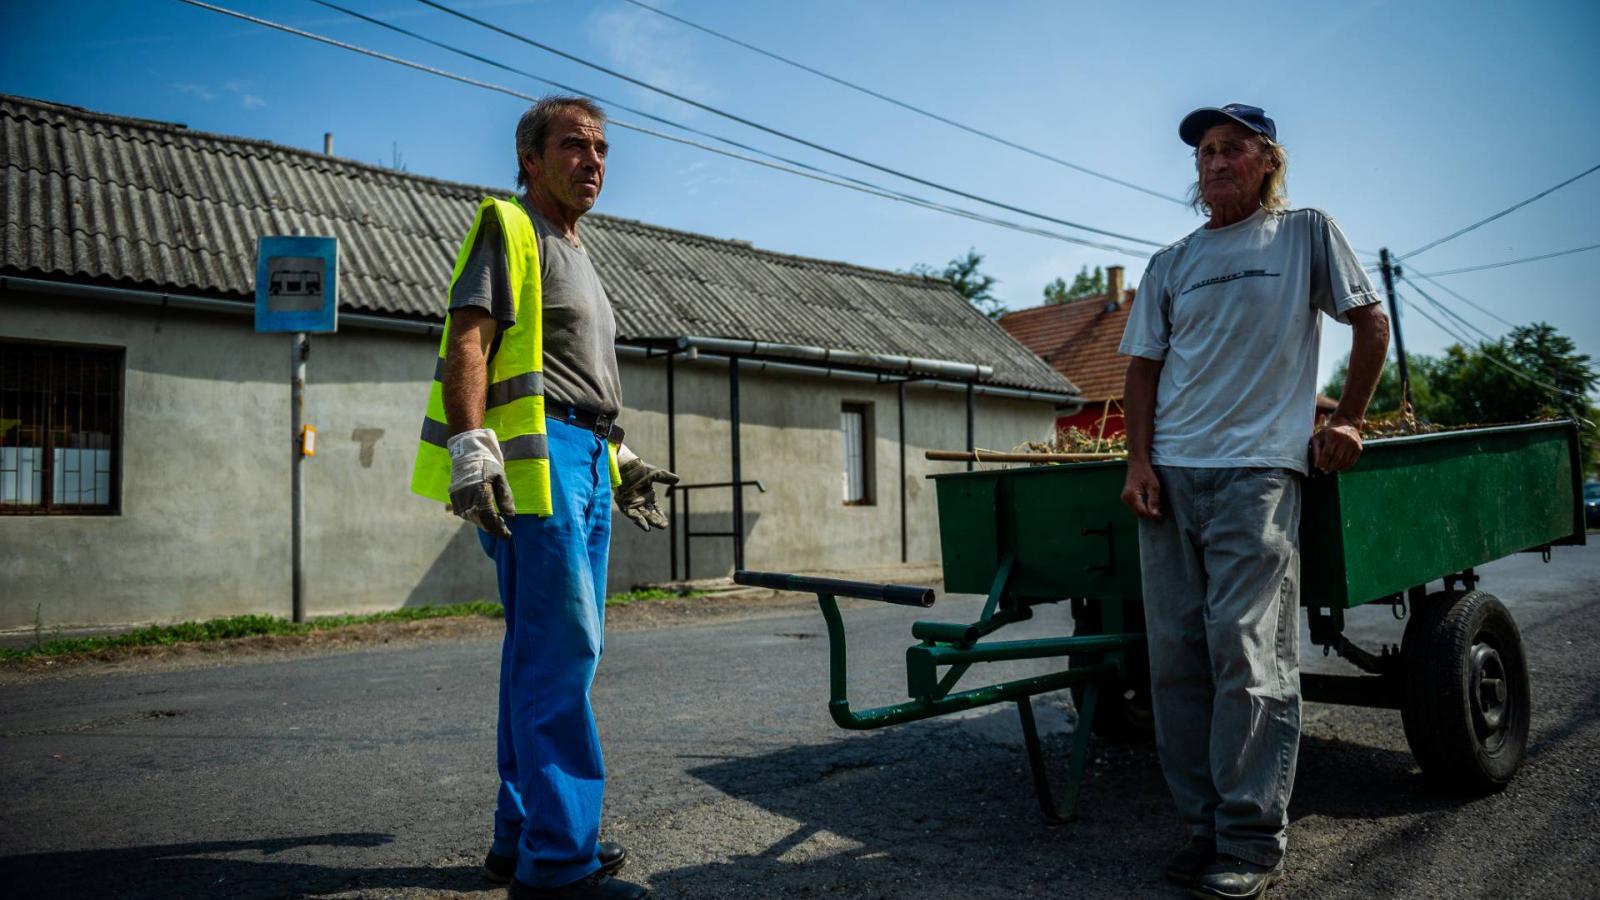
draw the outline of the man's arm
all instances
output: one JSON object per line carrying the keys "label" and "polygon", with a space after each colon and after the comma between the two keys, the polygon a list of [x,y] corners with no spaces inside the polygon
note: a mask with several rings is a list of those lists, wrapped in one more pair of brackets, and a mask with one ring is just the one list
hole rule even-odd
{"label": "man's arm", "polygon": [[1164,361],[1132,356],[1126,374],[1123,402],[1125,428],[1128,441],[1128,473],[1120,499],[1140,517],[1155,519],[1160,517],[1160,487],[1150,461],[1154,425],[1155,403]]}
{"label": "man's arm", "polygon": [[443,383],[443,404],[452,435],[481,428],[484,416],[487,385],[487,356],[497,330],[497,323],[488,310],[472,306],[463,306],[450,311],[451,333],[446,349]]}
{"label": "man's arm", "polygon": [[487,356],[498,326],[489,311],[466,305],[450,311],[451,332],[447,343],[442,385],[446,418],[452,436],[447,443],[452,465],[450,492],[452,512],[502,540],[512,537],[505,520],[515,515],[514,499],[504,471],[504,461],[495,434],[483,429],[487,384]]}
{"label": "man's arm", "polygon": [[1313,439],[1314,465],[1320,471],[1329,473],[1341,471],[1354,464],[1362,451],[1360,428],[1381,374],[1388,348],[1389,323],[1381,304],[1375,303],[1350,309],[1347,314],[1353,333],[1346,380],[1337,408],[1326,425]]}

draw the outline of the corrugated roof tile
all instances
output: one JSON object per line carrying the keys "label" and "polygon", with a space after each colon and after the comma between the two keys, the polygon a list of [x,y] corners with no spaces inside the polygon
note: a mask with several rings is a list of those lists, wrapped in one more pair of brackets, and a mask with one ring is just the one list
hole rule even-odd
{"label": "corrugated roof tile", "polygon": [[[0,185],[4,185],[0,270],[126,282],[169,290],[195,290],[247,298],[253,293],[256,240],[261,234],[332,234],[341,238],[345,307],[371,314],[440,319],[456,248],[481,197],[501,190],[436,180],[253,140],[190,131],[183,126],[116,116],[0,94]],[[1069,393],[1073,386],[939,281],[755,249],[747,245],[596,214],[585,218],[582,233],[615,308],[621,338],[704,336],[820,346],[853,351],[945,359],[994,366],[993,384]]]}

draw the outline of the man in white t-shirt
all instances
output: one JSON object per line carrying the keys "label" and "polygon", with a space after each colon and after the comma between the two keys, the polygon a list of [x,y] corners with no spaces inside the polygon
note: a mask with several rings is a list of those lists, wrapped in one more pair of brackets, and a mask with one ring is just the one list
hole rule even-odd
{"label": "man in white t-shirt", "polygon": [[[1209,215],[1206,225],[1154,255],[1142,279],[1120,349],[1131,357],[1124,391],[1130,465],[1122,499],[1140,518],[1140,548],[1158,750],[1166,780],[1192,838],[1169,862],[1165,873],[1202,898],[1256,898],[1282,874],[1287,817],[1300,733],[1298,643],[1300,479],[1312,469],[1333,473],[1354,464],[1361,451],[1360,426],[1387,353],[1388,322],[1362,266],[1332,219],[1316,209],[1288,209],[1283,188],[1287,161],[1273,122],[1257,107],[1234,104],[1194,111],[1180,123],[1179,136],[1196,150],[1195,208]],[[1320,332],[1324,314],[1353,329],[1346,388],[1327,426],[1313,435]]]}

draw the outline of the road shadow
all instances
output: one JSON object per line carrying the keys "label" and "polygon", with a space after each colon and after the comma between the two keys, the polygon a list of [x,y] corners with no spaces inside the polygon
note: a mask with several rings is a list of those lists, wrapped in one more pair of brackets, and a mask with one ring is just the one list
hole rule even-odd
{"label": "road shadow", "polygon": [[[1294,794],[1291,801],[1290,823],[1312,816],[1352,820],[1373,820],[1427,813],[1461,806],[1465,800],[1436,790],[1427,783],[1409,751],[1369,745],[1352,740],[1302,735]],[[1393,728],[1400,729],[1397,713]]]}
{"label": "road shadow", "polygon": [[0,880],[9,896],[36,898],[114,897],[135,900],[192,897],[225,897],[248,900],[322,894],[360,889],[402,888],[461,892],[484,888],[479,867],[473,865],[449,867],[350,867],[258,858],[308,848],[375,848],[393,841],[393,835],[378,833],[334,833],[299,837],[228,841],[211,841],[114,849],[23,854],[0,858]]}
{"label": "road shadow", "polygon": [[[820,895],[872,898],[989,898],[1058,895],[1063,884],[1071,884],[1073,896],[1108,897],[1168,893],[1159,871],[1149,863],[1181,840],[1151,747],[1094,743],[1078,821],[1060,826],[1047,825],[1035,801],[1026,758],[1019,745],[998,743],[957,722],[930,721],[757,755],[687,765],[688,774],[767,813],[740,827],[747,838],[753,827],[770,836],[762,851],[652,874],[651,883],[664,897],[782,899]],[[1065,738],[1046,740],[1046,756],[1060,790],[1067,762]],[[726,823],[704,823],[708,834],[727,827]],[[994,715],[1015,714],[1002,706]]]}
{"label": "road shadow", "polygon": [[[687,764],[688,774],[766,813],[735,825],[767,835],[763,851],[652,874],[651,882],[665,897],[789,899],[822,894],[870,898],[994,898],[1057,895],[1067,887],[1074,897],[1183,896],[1162,878],[1160,864],[1184,840],[1152,744],[1113,744],[1094,738],[1077,821],[1059,827],[1046,824],[1034,800],[1030,772],[1020,746],[982,738],[959,722],[931,721],[758,755]],[[1298,823],[1307,818],[1412,821],[1418,816],[1450,815],[1469,801],[1430,790],[1407,752],[1341,739],[1305,735],[1291,817],[1291,843]],[[1045,741],[1058,797],[1066,764],[1066,736]]]}

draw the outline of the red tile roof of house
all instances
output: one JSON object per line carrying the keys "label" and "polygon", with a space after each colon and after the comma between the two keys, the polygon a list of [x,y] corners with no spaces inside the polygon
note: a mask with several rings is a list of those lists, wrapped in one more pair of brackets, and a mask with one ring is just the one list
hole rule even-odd
{"label": "red tile roof of house", "polygon": [[1085,398],[1091,402],[1122,398],[1127,358],[1116,353],[1136,291],[1130,289],[1123,291],[1122,303],[1113,305],[1109,294],[1010,312],[1001,317],[1000,324],[1015,339],[1077,385]]}

